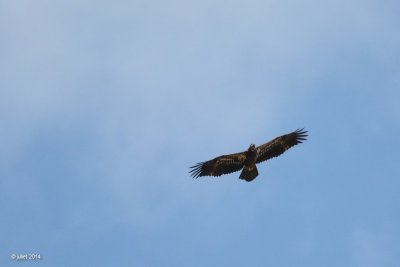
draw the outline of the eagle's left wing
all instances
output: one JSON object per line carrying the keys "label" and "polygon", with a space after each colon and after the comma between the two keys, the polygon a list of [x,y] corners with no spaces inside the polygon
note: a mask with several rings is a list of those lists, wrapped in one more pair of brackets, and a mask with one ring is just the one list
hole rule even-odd
{"label": "eagle's left wing", "polygon": [[304,127],[303,129],[299,129],[293,132],[276,138],[258,147],[257,148],[257,159],[256,164],[272,158],[278,156],[282,154],[287,150],[297,144],[302,143],[302,141],[306,140],[307,135],[307,131],[304,131]]}
{"label": "eagle's left wing", "polygon": [[217,157],[212,160],[198,163],[190,168],[191,168],[190,172],[194,179],[203,176],[220,176],[224,174],[227,174],[238,171],[242,168],[246,157],[244,152],[233,154],[228,155],[224,155]]}

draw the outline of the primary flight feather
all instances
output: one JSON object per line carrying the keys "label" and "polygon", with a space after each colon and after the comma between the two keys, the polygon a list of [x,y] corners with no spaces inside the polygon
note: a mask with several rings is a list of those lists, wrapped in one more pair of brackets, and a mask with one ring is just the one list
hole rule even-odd
{"label": "primary flight feather", "polygon": [[190,172],[194,179],[203,176],[220,176],[224,174],[227,174],[242,170],[239,178],[248,181],[248,182],[254,180],[258,175],[258,171],[256,165],[257,164],[275,157],[277,157],[290,148],[306,140],[307,132],[303,128],[288,134],[280,136],[264,144],[257,147],[253,144],[251,144],[247,151],[245,151],[238,153],[220,156],[208,161],[197,163],[196,165],[192,166]]}

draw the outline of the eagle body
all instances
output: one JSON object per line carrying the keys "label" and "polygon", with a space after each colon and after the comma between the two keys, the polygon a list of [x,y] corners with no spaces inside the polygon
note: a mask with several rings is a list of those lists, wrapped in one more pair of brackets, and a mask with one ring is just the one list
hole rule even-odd
{"label": "eagle body", "polygon": [[254,180],[258,175],[258,171],[256,165],[259,163],[280,155],[290,148],[306,140],[307,132],[303,129],[300,129],[288,134],[280,136],[264,144],[257,147],[253,144],[251,144],[247,151],[238,153],[220,156],[208,161],[198,163],[190,168],[191,168],[190,172],[194,179],[203,176],[219,176],[242,170],[239,178],[248,181],[248,182]]}
{"label": "eagle body", "polygon": [[246,157],[243,164],[247,167],[254,167],[256,163],[257,157],[257,151],[254,144],[251,144],[247,151],[245,153]]}
{"label": "eagle body", "polygon": [[252,180],[258,176],[258,171],[256,167],[257,153],[257,151],[254,144],[251,144],[247,151],[245,152],[246,156],[245,160],[244,160],[242,172],[239,178],[247,181],[251,181]]}

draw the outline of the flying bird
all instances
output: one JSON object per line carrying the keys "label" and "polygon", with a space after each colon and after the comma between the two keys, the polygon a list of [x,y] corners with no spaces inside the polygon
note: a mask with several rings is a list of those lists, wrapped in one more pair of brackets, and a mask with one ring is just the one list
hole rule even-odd
{"label": "flying bird", "polygon": [[238,153],[220,156],[208,161],[198,163],[190,168],[191,168],[190,172],[193,178],[197,178],[203,176],[220,176],[242,170],[239,178],[249,182],[255,179],[258,175],[258,171],[256,165],[257,164],[275,157],[278,157],[290,148],[306,140],[307,132],[303,128],[288,134],[280,136],[264,144],[257,147],[253,144],[251,144],[247,151],[245,151]]}

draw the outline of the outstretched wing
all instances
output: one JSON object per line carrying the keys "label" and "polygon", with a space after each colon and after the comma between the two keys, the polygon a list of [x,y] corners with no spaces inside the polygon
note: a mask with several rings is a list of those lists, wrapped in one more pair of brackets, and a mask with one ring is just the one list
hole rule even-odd
{"label": "outstretched wing", "polygon": [[217,157],[212,160],[198,163],[190,168],[191,168],[190,172],[193,178],[197,178],[203,176],[220,176],[224,174],[227,174],[238,171],[242,168],[246,157],[244,152],[233,154],[228,155],[224,155]]}
{"label": "outstretched wing", "polygon": [[287,150],[297,144],[302,143],[302,141],[306,140],[307,135],[307,131],[304,131],[304,127],[303,129],[299,129],[293,132],[276,138],[258,147],[257,148],[257,159],[256,164],[272,158],[278,156],[282,154]]}

